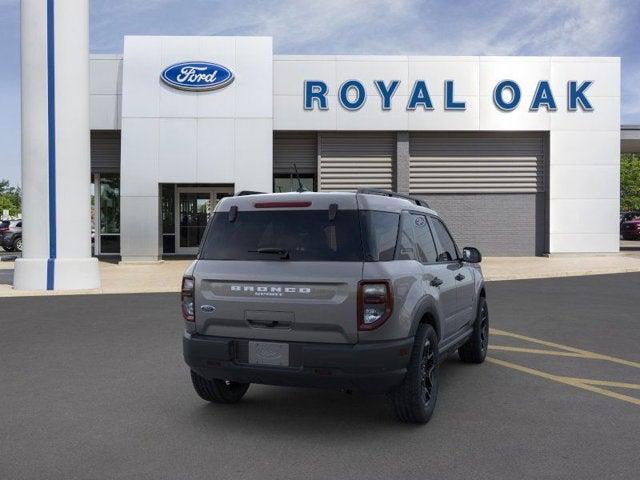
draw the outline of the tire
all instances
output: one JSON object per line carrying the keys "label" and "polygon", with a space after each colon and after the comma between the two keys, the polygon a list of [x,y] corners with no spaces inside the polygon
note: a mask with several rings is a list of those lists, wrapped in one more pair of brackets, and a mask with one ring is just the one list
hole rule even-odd
{"label": "tire", "polygon": [[191,370],[191,378],[193,386],[197,394],[204,400],[215,403],[232,404],[239,402],[248,390],[250,384],[246,384],[216,379],[209,380],[199,375]]}
{"label": "tire", "polygon": [[432,325],[421,324],[416,334],[407,371],[404,381],[397,389],[387,394],[388,405],[396,418],[401,422],[424,424],[430,420],[436,404],[439,382],[438,338]]}
{"label": "tire", "polygon": [[20,237],[16,239],[13,244],[13,250],[18,252],[22,252],[22,238]]}
{"label": "tire", "polygon": [[487,303],[485,297],[480,297],[478,307],[476,319],[474,323],[473,332],[469,340],[458,349],[459,358],[466,363],[474,363],[478,364],[484,362],[487,354],[489,339],[489,315]]}

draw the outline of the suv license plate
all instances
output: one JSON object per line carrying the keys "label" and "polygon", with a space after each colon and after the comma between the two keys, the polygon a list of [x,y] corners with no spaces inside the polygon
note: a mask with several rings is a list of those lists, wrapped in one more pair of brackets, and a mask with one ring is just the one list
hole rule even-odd
{"label": "suv license plate", "polygon": [[249,341],[249,364],[282,366],[289,367],[289,345],[285,343],[263,342]]}

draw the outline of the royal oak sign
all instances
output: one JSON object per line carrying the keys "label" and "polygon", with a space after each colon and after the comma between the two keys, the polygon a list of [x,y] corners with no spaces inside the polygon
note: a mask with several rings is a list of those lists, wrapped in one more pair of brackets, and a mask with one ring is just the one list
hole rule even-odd
{"label": "royal oak sign", "polygon": [[[500,110],[507,112],[516,109],[522,100],[522,92],[518,83],[513,80],[506,79],[498,82],[491,93],[496,107]],[[367,96],[364,84],[358,80],[348,80],[341,84],[337,92],[338,101],[342,108],[351,111],[360,110],[367,100]],[[318,80],[306,80],[303,87],[304,103],[304,110],[329,110],[327,97],[330,93],[326,82]],[[592,112],[593,108],[586,94],[586,90],[592,85],[593,81],[585,81],[579,82],[571,80],[567,82],[566,107],[568,111],[574,111],[579,109]],[[429,87],[424,80],[416,80],[413,85],[406,104],[406,110],[412,111],[419,109],[427,111],[434,109]],[[550,111],[556,111],[558,107],[555,96],[549,81],[541,80],[533,93],[532,100],[529,106],[529,111],[536,111],[543,109]],[[400,80],[393,80],[386,82],[382,80],[377,80],[373,82],[379,97],[382,110],[391,110],[393,98],[400,84]],[[455,96],[455,85],[453,80],[445,80],[442,88],[444,100],[444,110],[457,111],[466,111],[466,101],[462,98]]]}

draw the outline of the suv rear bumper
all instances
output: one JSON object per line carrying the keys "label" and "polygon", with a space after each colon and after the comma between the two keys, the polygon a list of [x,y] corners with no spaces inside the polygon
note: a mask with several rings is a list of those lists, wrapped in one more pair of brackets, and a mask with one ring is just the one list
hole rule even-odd
{"label": "suv rear bumper", "polygon": [[383,342],[363,343],[351,345],[343,344],[289,342],[290,368],[248,364],[248,339],[240,339],[199,335],[185,332],[183,339],[183,350],[185,362],[198,374],[209,379],[217,378],[244,383],[251,383],[290,386],[327,388],[372,393],[382,393],[390,390],[403,382],[413,343],[413,338]]}

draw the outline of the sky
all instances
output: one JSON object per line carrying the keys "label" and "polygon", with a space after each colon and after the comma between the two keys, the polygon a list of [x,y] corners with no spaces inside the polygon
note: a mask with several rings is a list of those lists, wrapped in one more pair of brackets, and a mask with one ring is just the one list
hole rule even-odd
{"label": "sky", "polygon": [[[622,60],[622,83],[621,120],[623,124],[640,124],[640,0],[521,0],[512,2],[500,0],[469,1],[455,0],[228,0],[90,0],[90,49],[92,53],[122,53],[124,35],[262,35],[273,36],[275,54],[413,54],[436,55],[525,55],[620,56]],[[0,0],[0,60],[0,178],[7,178],[16,185],[20,180],[20,0]]]}

